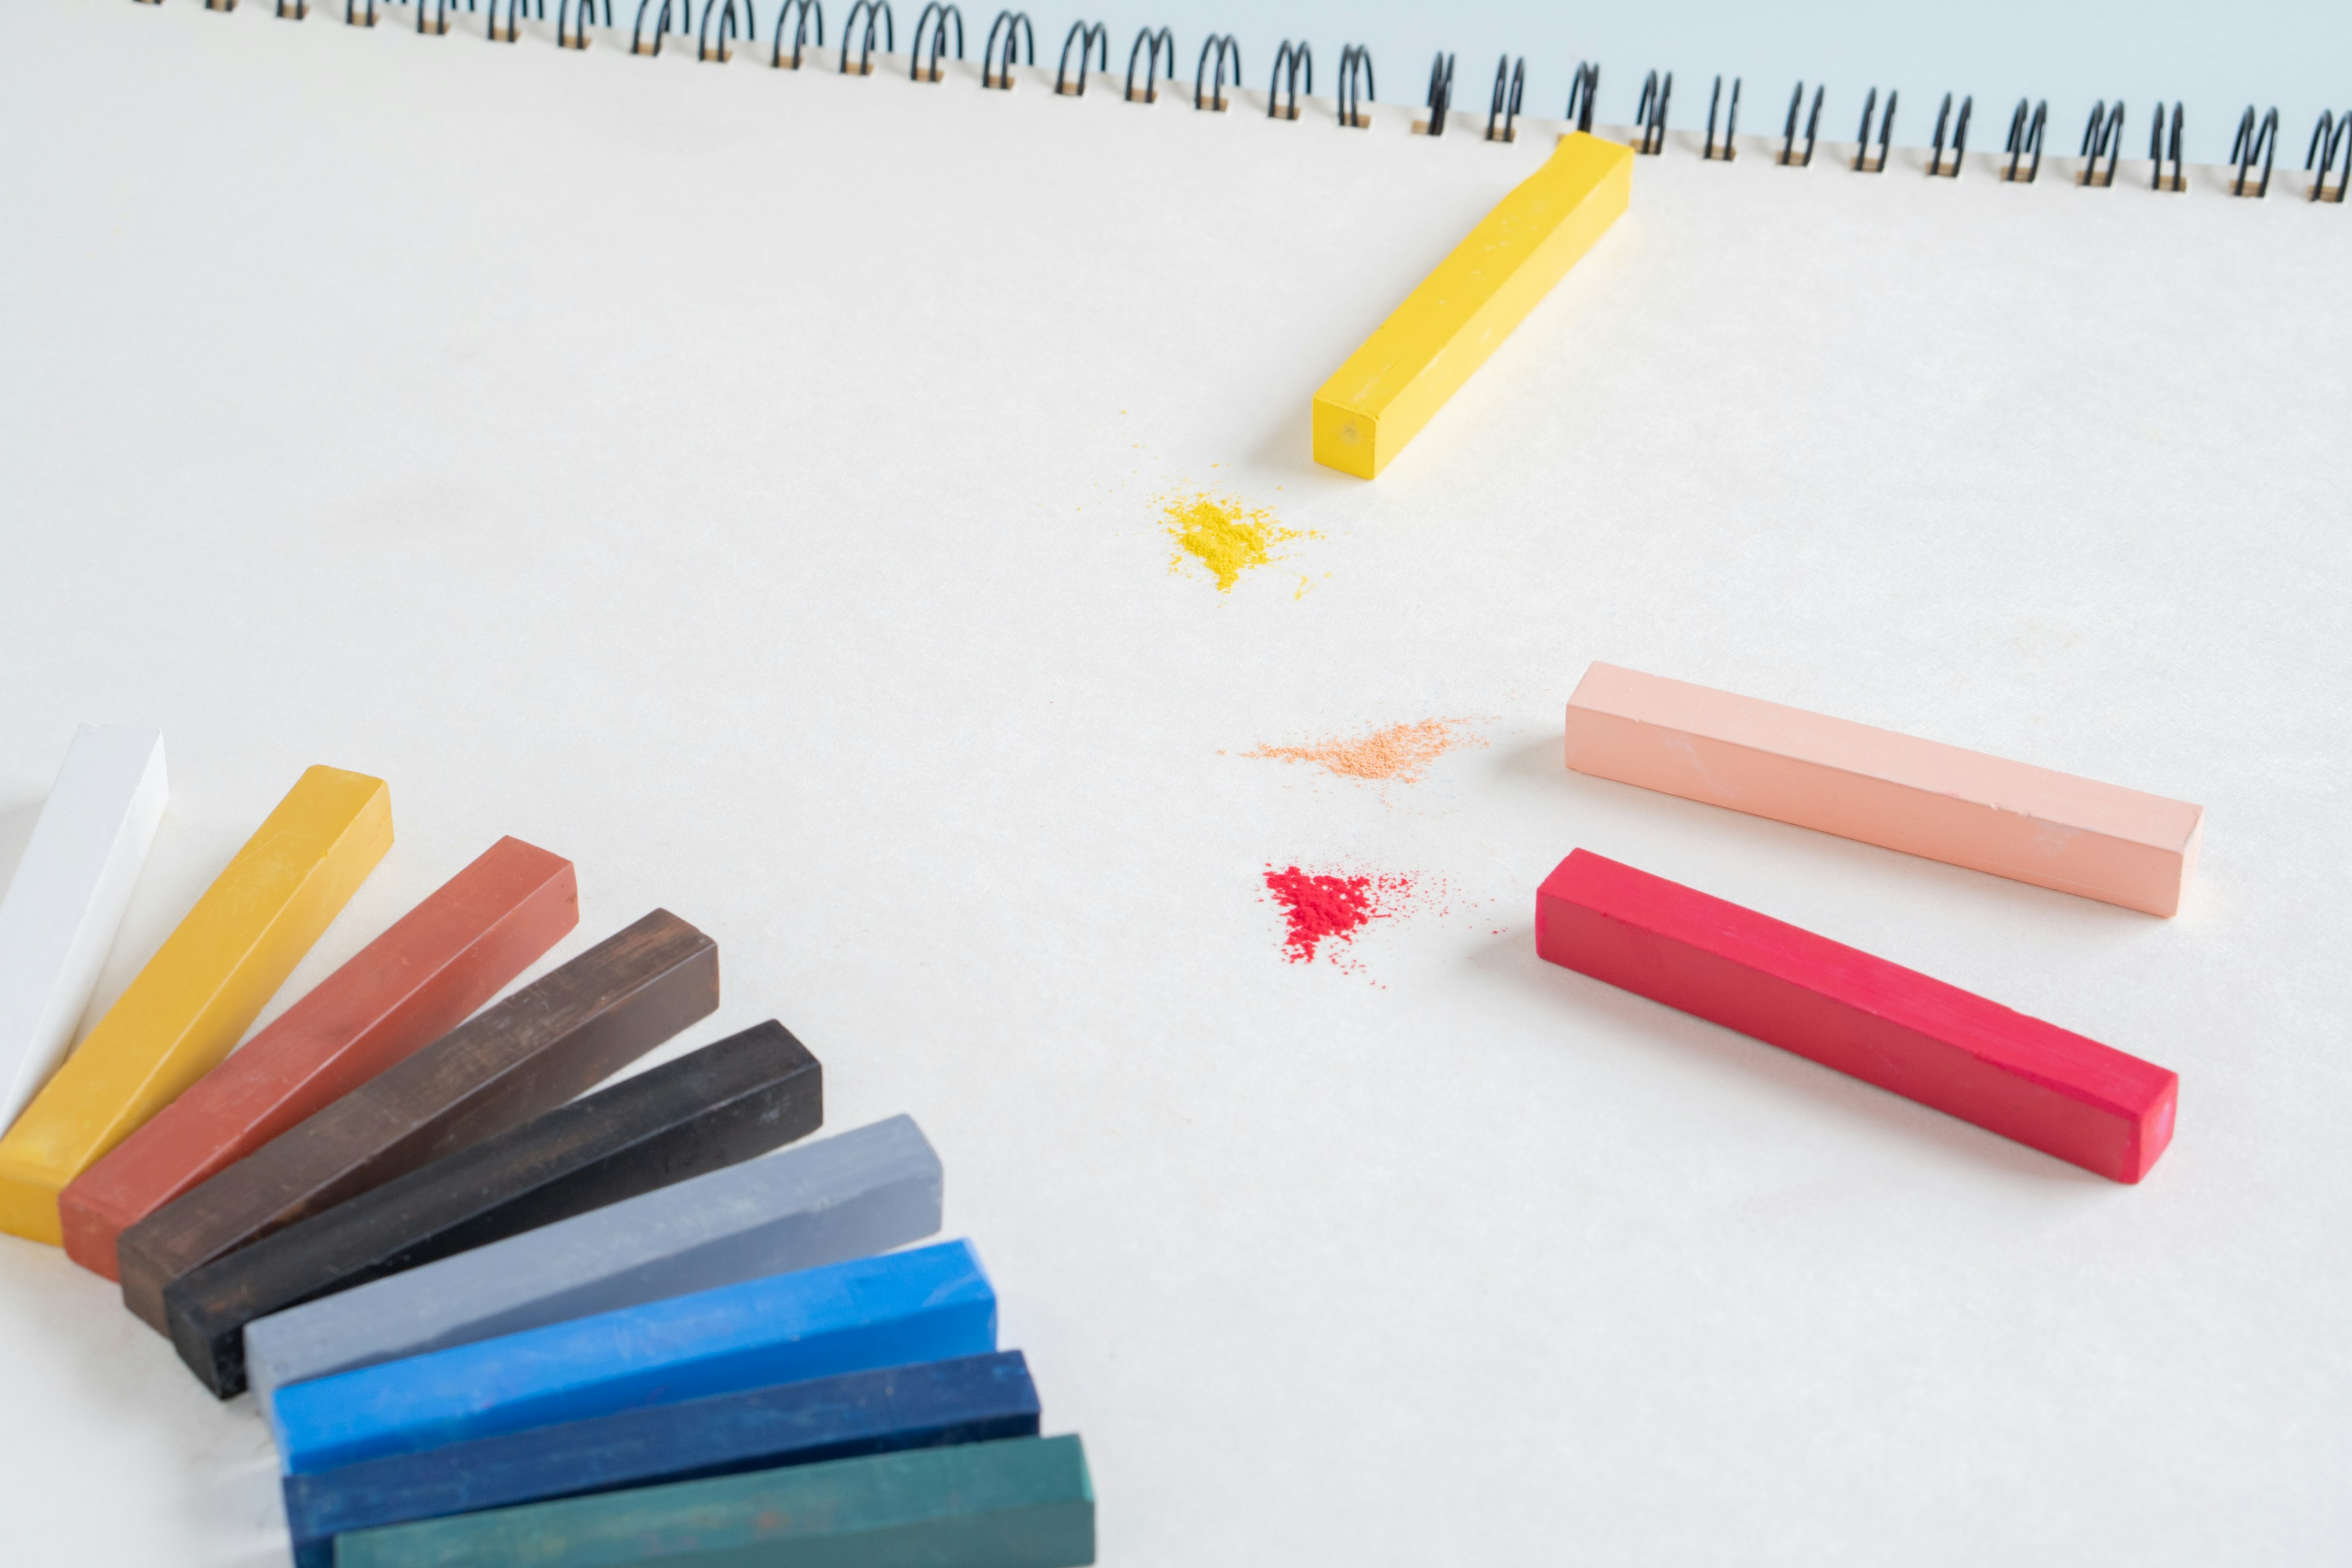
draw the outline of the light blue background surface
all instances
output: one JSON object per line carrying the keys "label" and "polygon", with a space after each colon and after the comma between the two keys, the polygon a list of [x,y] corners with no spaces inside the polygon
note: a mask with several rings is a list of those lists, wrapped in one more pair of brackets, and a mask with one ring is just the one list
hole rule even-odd
{"label": "light blue background surface", "polygon": [[[2074,153],[2092,103],[2122,96],[2128,105],[2125,155],[2145,156],[2149,111],[2157,99],[2188,103],[2185,147],[2190,162],[2221,163],[2246,105],[2281,110],[2280,167],[2300,166],[2318,113],[2352,110],[2352,5],[2340,0],[2254,0],[2233,5],[2178,4],[2178,0],[1975,0],[1960,5],[1866,0],[1783,0],[1776,5],[1692,0],[1670,6],[1570,5],[1527,0],[1451,5],[1395,0],[1160,0],[1092,9],[1033,8],[1040,60],[1049,65],[1079,15],[1108,24],[1113,68],[1120,70],[1140,26],[1171,27],[1183,79],[1190,80],[1206,33],[1224,29],[1240,41],[1248,85],[1263,89],[1279,42],[1302,37],[1313,46],[1318,90],[1330,92],[1341,47],[1357,42],[1372,47],[1381,100],[1421,102],[1435,50],[1456,53],[1455,107],[1485,108],[1497,58],[1507,50],[1528,60],[1527,112],[1560,116],[1577,60],[1601,62],[1601,119],[1620,124],[1633,121],[1643,77],[1652,68],[1675,73],[1671,125],[1703,125],[1713,75],[1744,77],[1741,124],[1748,132],[1778,132],[1796,82],[1828,84],[1822,134],[1851,140],[1868,89],[1900,89],[1897,144],[1927,145],[1942,94],[1975,95],[1970,147],[1996,150],[2021,95],[2050,102],[2049,153]],[[996,6],[964,6],[975,58]],[[893,4],[898,26],[910,31],[920,4]],[[774,0],[758,0],[762,32],[773,27]],[[850,0],[826,4],[829,29],[849,10]]]}

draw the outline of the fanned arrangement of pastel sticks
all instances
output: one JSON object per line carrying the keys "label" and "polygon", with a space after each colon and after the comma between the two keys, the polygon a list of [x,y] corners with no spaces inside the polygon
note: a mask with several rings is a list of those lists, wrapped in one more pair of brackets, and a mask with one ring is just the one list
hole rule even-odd
{"label": "fanned arrangement of pastel sticks", "polygon": [[1094,1500],[1080,1439],[1041,1436],[1039,1397],[1022,1352],[998,1349],[996,1295],[969,1241],[915,1246],[942,1227],[941,1162],[908,1116],[803,1143],[823,1122],[823,1066],[773,1019],[598,1089],[593,1088],[718,1008],[719,952],[711,937],[658,909],[493,1005],[484,1006],[579,923],[573,865],[517,838],[502,838],[230,1056],[231,1049],[392,844],[389,790],[382,779],[315,766],[286,795],[70,1057],[64,1055],[156,829],[166,790],[160,733],[127,725],[79,731],[0,910],[0,1067],[17,1114],[0,1141],[0,1229],[50,1244],[121,1285],[124,1302],[221,1398],[252,1388],[277,1440],[295,1562],[303,1567],[744,1560],[1066,1565],[1095,1561]]}

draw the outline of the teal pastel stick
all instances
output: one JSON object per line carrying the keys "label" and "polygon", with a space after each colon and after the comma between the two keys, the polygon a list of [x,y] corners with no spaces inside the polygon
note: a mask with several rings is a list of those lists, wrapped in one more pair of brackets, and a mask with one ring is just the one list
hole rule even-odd
{"label": "teal pastel stick", "polygon": [[832,1374],[981,1353],[995,1349],[996,1302],[989,1281],[969,1243],[958,1240],[900,1253],[777,1275],[571,1321],[281,1388],[270,1418],[286,1473],[303,1473],[559,1423]]}
{"label": "teal pastel stick", "polygon": [[1095,1504],[1081,1441],[1075,1434],[900,1452],[601,1495],[352,1532],[336,1538],[336,1568],[1077,1568],[1095,1562]]}

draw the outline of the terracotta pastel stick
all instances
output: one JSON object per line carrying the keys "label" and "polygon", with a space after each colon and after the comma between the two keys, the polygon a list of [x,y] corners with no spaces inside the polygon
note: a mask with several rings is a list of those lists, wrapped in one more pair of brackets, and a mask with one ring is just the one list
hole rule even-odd
{"label": "terracotta pastel stick", "polygon": [[163,1292],[170,1334],[183,1359],[216,1395],[226,1398],[245,1388],[242,1328],[258,1317],[730,1166],[809,1133],[822,1122],[822,1066],[782,1025],[772,1020],[543,1113],[530,1121],[464,1148],[177,1278]]}
{"label": "terracotta pastel stick", "polygon": [[1076,1568],[1096,1562],[1095,1501],[1080,1438],[1069,1434],[928,1448],[656,1487],[355,1532],[337,1540],[337,1568],[608,1568],[656,1563],[684,1568]]}
{"label": "terracotta pastel stick", "polygon": [[572,863],[510,837],[491,847],[68,1187],[59,1201],[65,1248],[76,1263],[117,1279],[116,1242],[121,1231],[459,1024],[575,927],[579,909]]}
{"label": "terracotta pastel stick", "polygon": [[2167,917],[2175,914],[2200,842],[2201,806],[1730,693],[1595,662],[1590,667],[1567,707],[1566,761],[1578,771]]}
{"label": "terracotta pastel stick", "polygon": [[332,1568],[335,1539],[353,1531],[543,1501],[878,1453],[1036,1435],[1042,1412],[1023,1353],[1010,1351],[845,1373],[593,1418],[282,1479],[297,1568]]}
{"label": "terracotta pastel stick", "polygon": [[389,848],[393,836],[388,788],[381,779],[321,766],[306,771],[0,1142],[0,1230],[55,1245],[62,1241],[58,1199],[65,1187],[225,1058],[268,1001]]}
{"label": "terracotta pastel stick", "polygon": [[956,1241],[698,1292],[280,1388],[270,1415],[284,1472],[300,1473],[600,1415],[824,1375],[994,1351],[997,1301],[971,1245]]}
{"label": "terracotta pastel stick", "polygon": [[718,950],[709,938],[667,911],[658,910],[499,1002],[147,1216],[122,1234],[117,1249],[125,1304],[158,1331],[168,1333],[162,1292],[169,1281],[269,1234],[565,1102],[715,1009],[718,1000]]}
{"label": "terracotta pastel stick", "polygon": [[79,726],[0,905],[0,1131],[5,1131],[64,1058],[120,925],[167,802],[168,790],[161,732],[150,726]]}
{"label": "terracotta pastel stick", "polygon": [[939,1157],[912,1120],[903,1115],[699,1176],[260,1319],[246,1326],[243,1358],[254,1394],[266,1411],[282,1386],[691,1292],[870,1256],[937,1234],[941,1223],[943,1173]]}
{"label": "terracotta pastel stick", "polygon": [[1547,960],[1756,1037],[2122,1183],[2138,1183],[2170,1142],[2179,1079],[2168,1069],[1791,925],[1579,848],[1557,868],[1538,890],[1537,951]]}

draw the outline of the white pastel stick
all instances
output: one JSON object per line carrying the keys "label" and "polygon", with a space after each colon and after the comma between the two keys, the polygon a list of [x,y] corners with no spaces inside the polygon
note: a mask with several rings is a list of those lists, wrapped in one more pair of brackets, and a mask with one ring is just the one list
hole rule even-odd
{"label": "white pastel stick", "polygon": [[943,1173],[939,1158],[911,1118],[900,1115],[849,1131],[793,1146],[258,1319],[243,1331],[248,1384],[266,1413],[278,1390],[292,1384],[748,1279],[873,1256],[935,1234],[940,1227]]}
{"label": "white pastel stick", "polygon": [[169,795],[161,731],[143,725],[79,726],[0,906],[0,1132],[7,1129],[63,1061],[93,992],[152,844]]}

